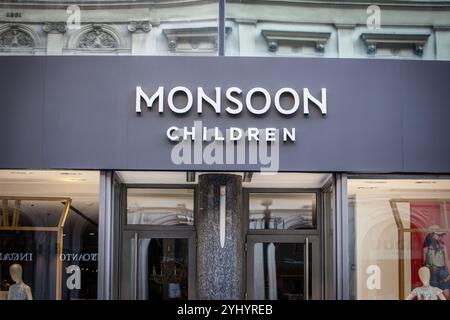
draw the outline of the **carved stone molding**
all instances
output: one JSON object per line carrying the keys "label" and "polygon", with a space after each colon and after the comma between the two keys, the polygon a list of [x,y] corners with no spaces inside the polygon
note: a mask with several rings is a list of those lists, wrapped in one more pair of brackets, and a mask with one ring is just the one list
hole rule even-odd
{"label": "carved stone molding", "polygon": [[43,27],[44,32],[49,33],[60,33],[62,34],[66,32],[67,30],[67,24],[64,22],[46,22]]}
{"label": "carved stone molding", "polygon": [[36,44],[31,35],[24,30],[18,25],[11,25],[0,33],[0,48],[33,48]]}
{"label": "carved stone molding", "polygon": [[318,53],[324,53],[326,44],[330,38],[331,32],[320,32],[298,31],[291,31],[269,30],[262,30],[261,32],[266,41],[270,52],[277,52],[279,45],[285,45],[294,47],[309,46],[313,46]]}
{"label": "carved stone molding", "polygon": [[[213,52],[217,51],[218,43],[218,32],[217,27],[200,27],[196,28],[166,28],[162,30],[167,39],[168,49],[171,52],[178,53]],[[231,27],[225,27],[225,33],[226,37],[231,31]]]}
{"label": "carved stone molding", "polygon": [[138,32],[142,32],[147,33],[151,30],[152,26],[149,22],[150,21],[130,21],[128,25],[128,29],[131,33]]}
{"label": "carved stone molding", "polygon": [[389,48],[397,50],[399,48],[410,48],[418,56],[423,56],[424,47],[430,35],[429,33],[419,34],[380,33],[362,33],[360,37],[366,45],[368,54],[373,55],[377,53],[377,48],[382,47]]}
{"label": "carved stone molding", "polygon": [[101,25],[93,25],[91,29],[82,34],[78,39],[77,48],[86,49],[114,49],[119,47],[119,43],[115,36],[108,31],[104,29]]}

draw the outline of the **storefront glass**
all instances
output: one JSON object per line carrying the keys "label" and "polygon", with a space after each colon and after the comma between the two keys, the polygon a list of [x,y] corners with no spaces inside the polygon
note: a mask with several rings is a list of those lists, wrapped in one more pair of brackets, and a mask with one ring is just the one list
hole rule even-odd
{"label": "storefront glass", "polygon": [[226,0],[226,23],[225,54],[232,56],[297,57],[330,58],[408,59],[421,60],[450,60],[450,31],[448,27],[450,20],[449,1],[404,1],[400,4],[396,1],[384,1],[376,3],[347,1],[257,1]]}
{"label": "storefront glass", "polygon": [[423,266],[430,271],[430,285],[440,289],[449,300],[450,278],[449,250],[450,190],[450,179],[365,179],[353,178],[348,180],[348,205],[350,224],[349,236],[350,240],[350,297],[354,299],[405,299],[414,289],[423,286]]}
{"label": "storefront glass", "polygon": [[309,247],[307,251],[304,243],[265,243],[261,242],[255,244],[253,248],[254,259],[253,282],[254,298],[258,300],[307,300],[311,298],[312,287],[311,272],[310,264],[312,260],[311,244],[308,244]]}
{"label": "storefront glass", "polygon": [[[38,300],[67,299],[97,299],[99,188],[99,173],[95,171],[50,171],[0,170],[1,223],[0,228],[0,299],[34,299]],[[21,278],[26,285],[17,285]]]}
{"label": "storefront glass", "polygon": [[35,0],[19,1],[12,0],[5,3],[0,3],[0,55],[200,55],[205,56],[218,54],[218,0],[198,1],[133,1],[125,0],[97,1],[93,0],[73,1],[60,0],[54,1],[39,1]]}
{"label": "storefront glass", "polygon": [[316,194],[312,193],[263,193],[251,192],[249,195],[249,229],[279,229],[283,230],[310,229],[316,227]]}
{"label": "storefront glass", "polygon": [[138,295],[137,299],[142,300],[188,300],[188,276],[189,272],[188,239],[154,238],[144,238],[139,240]]}
{"label": "storefront glass", "polygon": [[163,225],[194,225],[194,189],[188,189],[135,188],[129,188],[127,191],[127,224]]}

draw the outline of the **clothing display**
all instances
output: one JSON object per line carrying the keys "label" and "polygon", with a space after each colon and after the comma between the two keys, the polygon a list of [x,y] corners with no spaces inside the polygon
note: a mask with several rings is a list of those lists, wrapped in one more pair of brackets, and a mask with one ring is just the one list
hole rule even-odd
{"label": "clothing display", "polygon": [[29,286],[24,283],[19,283],[21,284],[14,284],[10,286],[9,291],[9,300],[28,300],[28,298],[27,291],[30,290]]}
{"label": "clothing display", "polygon": [[439,300],[439,295],[443,293],[443,292],[444,291],[439,288],[430,286],[421,286],[423,287],[418,287],[414,289],[411,293],[411,295],[415,296],[419,300]]}

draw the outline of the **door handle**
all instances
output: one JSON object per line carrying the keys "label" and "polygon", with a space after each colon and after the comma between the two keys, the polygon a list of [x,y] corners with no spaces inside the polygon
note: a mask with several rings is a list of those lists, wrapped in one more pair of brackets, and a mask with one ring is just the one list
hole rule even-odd
{"label": "door handle", "polygon": [[304,270],[305,276],[305,282],[304,280],[305,286],[305,291],[304,289],[305,295],[305,300],[309,300],[309,239],[310,238],[306,237],[305,244],[305,266]]}
{"label": "door handle", "polygon": [[134,300],[137,300],[138,292],[137,284],[138,282],[138,233],[134,233],[134,258],[134,276],[133,280],[134,288],[133,287],[134,295]]}

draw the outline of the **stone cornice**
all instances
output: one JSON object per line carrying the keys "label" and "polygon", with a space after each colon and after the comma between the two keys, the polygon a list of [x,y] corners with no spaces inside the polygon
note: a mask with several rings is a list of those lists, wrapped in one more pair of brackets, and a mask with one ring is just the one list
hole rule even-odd
{"label": "stone cornice", "polygon": [[363,40],[367,47],[367,52],[370,54],[375,54],[378,46],[382,45],[387,46],[399,46],[406,47],[411,46],[414,50],[415,54],[422,57],[424,47],[430,35],[429,33],[413,34],[386,33],[378,33],[362,33],[360,36],[362,40]]}
{"label": "stone cornice", "polygon": [[[203,42],[209,43],[210,45],[208,49],[204,49],[204,51],[209,52],[213,52],[217,50],[218,31],[216,26],[208,26],[206,27],[202,27],[192,28],[188,27],[184,28],[164,28],[163,33],[167,39],[168,43],[168,47],[169,51],[174,52],[188,52],[196,50],[196,44]],[[179,43],[189,43],[192,45],[192,49],[182,49],[178,47]],[[225,27],[225,35],[228,35],[231,31],[231,27]]]}
{"label": "stone cornice", "polygon": [[332,32],[321,32],[299,31],[291,31],[269,30],[262,30],[261,32],[267,43],[269,51],[273,52],[277,51],[279,44],[287,44],[293,46],[313,45],[317,52],[324,52],[325,46]]}

